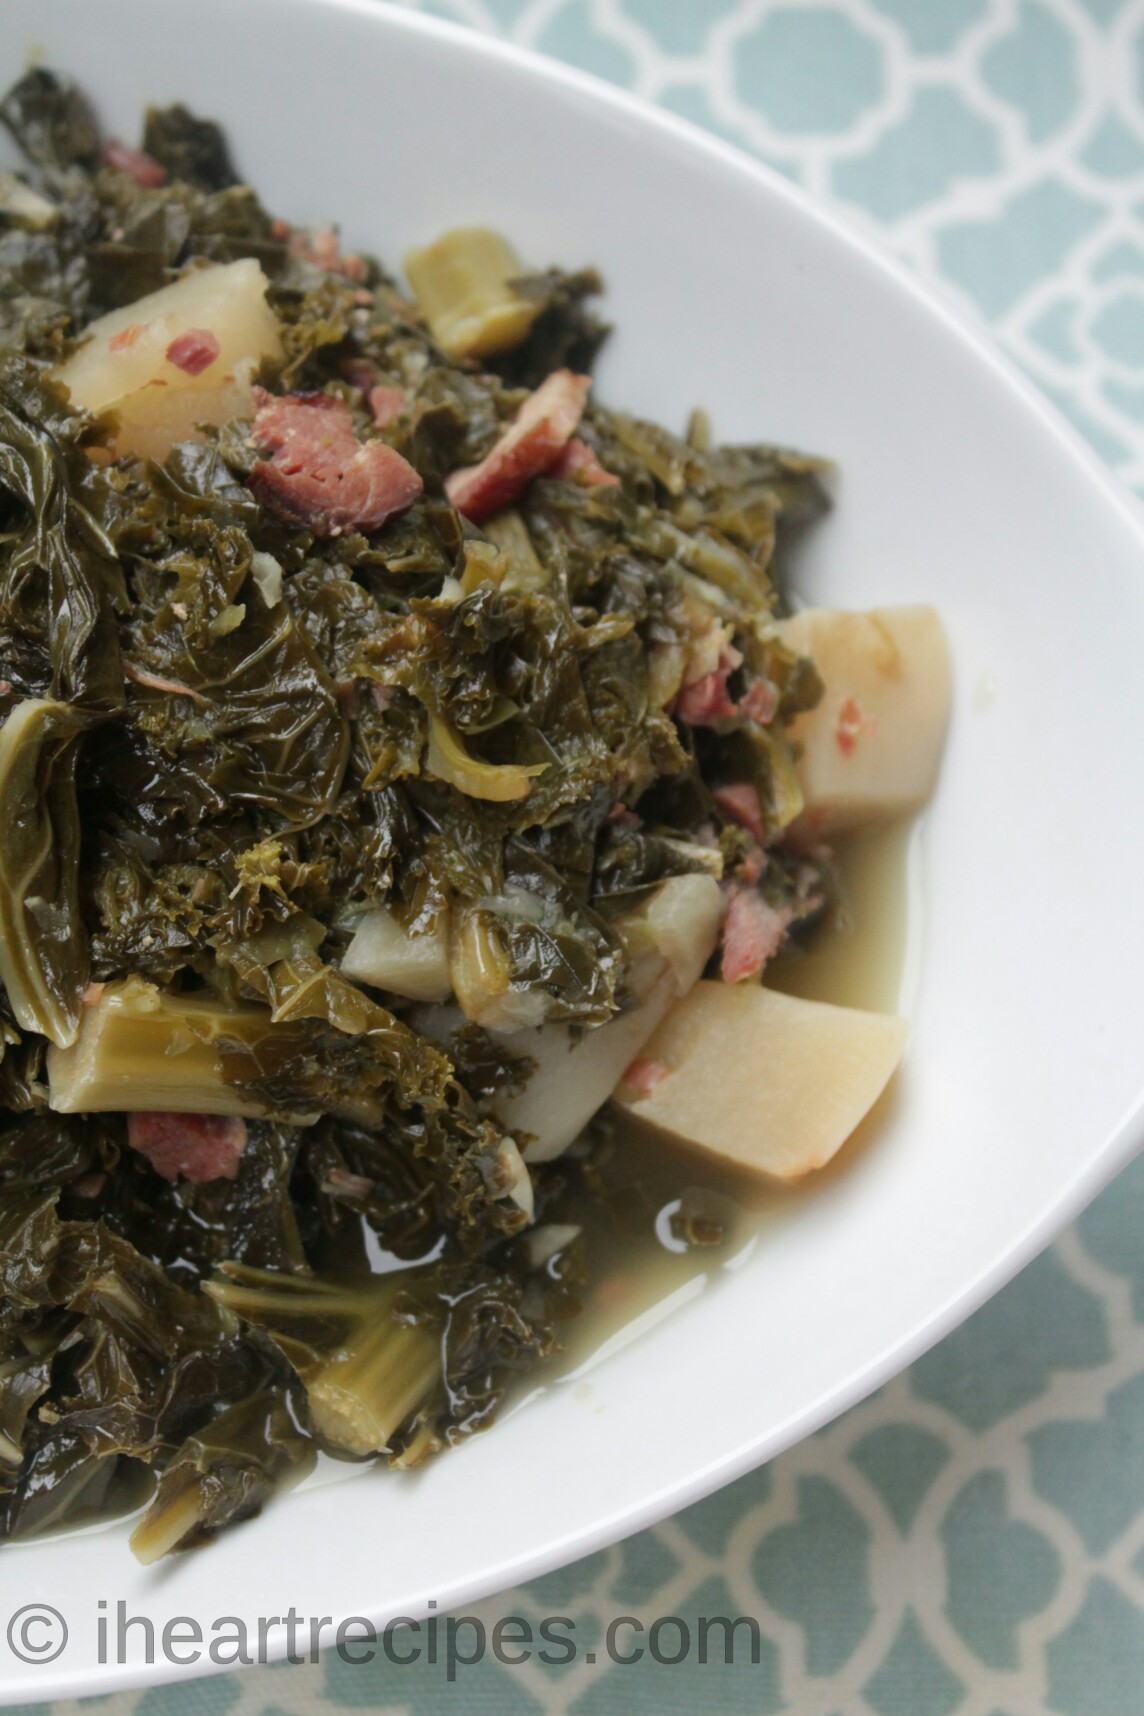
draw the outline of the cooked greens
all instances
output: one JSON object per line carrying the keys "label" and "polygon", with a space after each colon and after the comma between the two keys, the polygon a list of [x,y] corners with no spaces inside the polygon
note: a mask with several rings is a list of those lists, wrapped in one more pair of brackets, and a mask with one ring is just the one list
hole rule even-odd
{"label": "cooked greens", "polygon": [[[801,803],[786,727],[821,691],[813,666],[781,642],[776,571],[788,544],[826,505],[823,463],[771,447],[714,447],[700,418],[686,439],[583,398],[603,329],[590,310],[594,274],[521,273],[503,240],[422,253],[410,272],[431,275],[429,320],[375,261],[271,216],[239,178],[218,128],[178,107],[147,114],[141,152],[107,141],[77,89],[40,68],[0,103],[27,167],[0,184],[0,1104],[0,1519],[12,1537],[152,1500],[132,1542],[146,1561],[255,1513],[276,1483],[305,1471],[316,1449],[409,1463],[487,1423],[511,1378],[548,1352],[577,1300],[576,1243],[523,1244],[530,1219],[571,1236],[563,1207],[586,1159],[537,1162],[497,1115],[534,1070],[529,1031],[555,1025],[575,1040],[639,1006],[648,986],[630,924],[665,881],[700,874],[797,931],[820,917],[830,893],[825,856],[787,838]],[[128,307],[203,268],[257,261],[277,331],[233,378],[245,405],[148,458],[116,448],[134,405],[95,416],[76,408],[60,378],[77,349],[115,356],[141,337]],[[184,309],[150,386],[178,388],[216,362],[220,330],[187,324]],[[430,968],[402,951],[432,936]]]}

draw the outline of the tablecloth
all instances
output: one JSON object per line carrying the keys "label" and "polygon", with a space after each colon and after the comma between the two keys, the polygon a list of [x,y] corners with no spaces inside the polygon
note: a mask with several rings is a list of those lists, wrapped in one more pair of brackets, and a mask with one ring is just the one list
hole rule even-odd
{"label": "tablecloth", "polygon": [[[630,1712],[769,1712],[816,1716],[1144,1716],[1144,1163],[1129,1169],[1062,1239],[960,1330],[877,1395],[773,1463],[649,1532],[473,1609],[490,1636],[497,1618],[565,1615],[576,1622],[577,1661],[457,1667],[341,1661],[267,1668],[99,1702],[114,1716],[307,1716],[353,1710],[599,1716]],[[442,0],[423,9],[537,48],[621,84],[731,139],[827,201],[981,319],[1131,486],[1144,486],[1144,0]],[[737,1628],[730,1665],[718,1630],[699,1662],[699,1620],[752,1616],[759,1635]]]}

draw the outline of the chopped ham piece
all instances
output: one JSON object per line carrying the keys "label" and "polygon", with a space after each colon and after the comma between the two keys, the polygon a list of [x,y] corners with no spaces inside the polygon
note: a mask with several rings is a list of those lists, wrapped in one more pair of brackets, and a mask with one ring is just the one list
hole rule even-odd
{"label": "chopped ham piece", "polygon": [[591,385],[590,378],[565,369],[553,372],[524,402],[512,423],[479,465],[458,469],[446,479],[446,492],[455,509],[477,524],[514,503],[534,477],[550,471],[565,450],[581,418]]}
{"label": "chopped ham piece", "polygon": [[220,347],[217,337],[209,330],[194,328],[186,330],[168,344],[165,354],[167,361],[190,376],[199,376],[219,357]]}
{"label": "chopped ham piece", "polygon": [[414,468],[383,440],[357,441],[349,408],[341,399],[325,394],[274,396],[256,387],[252,440],[269,457],[255,465],[249,484],[261,501],[289,522],[309,528],[317,536],[335,536],[347,529],[376,530],[388,519],[408,509],[422,492],[423,482]]}
{"label": "chopped ham piece", "polygon": [[138,186],[145,189],[158,188],[166,183],[167,173],[160,163],[147,153],[129,146],[116,139],[109,139],[102,149],[102,160],[105,165],[128,174]]}
{"label": "chopped ham piece", "polygon": [[131,1147],[148,1158],[157,1173],[173,1183],[180,1174],[195,1184],[222,1178],[235,1180],[247,1139],[247,1123],[240,1117],[159,1112],[143,1112],[128,1114],[128,1141]]}
{"label": "chopped ham piece", "polygon": [[730,718],[746,718],[760,725],[767,725],[774,719],[779,702],[777,690],[766,680],[753,680],[738,702],[732,698],[727,689],[728,678],[743,662],[742,653],[725,641],[720,647],[716,665],[712,669],[693,678],[685,684],[673,707],[673,712],[690,726],[712,725],[717,721]]}
{"label": "chopped ham piece", "polygon": [[93,982],[87,984],[81,997],[82,1005],[86,1007],[96,1006],[106,987],[105,982]]}
{"label": "chopped ham piece", "polygon": [[757,788],[748,782],[715,787],[712,792],[713,801],[725,814],[754,836],[760,845],[764,845],[766,836],[761,804]]}
{"label": "chopped ham piece", "polygon": [[646,1096],[670,1074],[670,1069],[665,1063],[649,1058],[637,1058],[627,1069],[621,1082],[637,1095]]}
{"label": "chopped ham piece", "polygon": [[776,687],[766,680],[753,680],[738,703],[738,713],[745,715],[758,724],[765,726],[772,722],[778,710],[779,696]]}
{"label": "chopped ham piece", "polygon": [[727,680],[743,660],[740,652],[728,644],[724,644],[719,652],[718,667],[685,685],[677,698],[674,713],[690,726],[711,725],[718,719],[735,716],[738,707],[727,692]]}
{"label": "chopped ham piece", "polygon": [[743,860],[740,869],[740,878],[745,885],[753,887],[761,878],[766,862],[765,854],[761,846],[753,845]]}
{"label": "chopped ham piece", "polygon": [[369,388],[367,398],[376,428],[383,429],[388,427],[408,411],[408,398],[402,389],[386,385],[379,385]]}
{"label": "chopped ham piece", "polygon": [[735,704],[726,692],[726,674],[715,672],[703,676],[682,689],[673,709],[682,721],[693,726],[710,725],[717,719],[735,715]]}
{"label": "chopped ham piece", "polygon": [[782,944],[791,920],[789,911],[772,909],[755,889],[739,887],[732,894],[722,931],[722,950],[721,974],[724,982],[735,983],[756,976]]}
{"label": "chopped ham piece", "polygon": [[550,474],[563,480],[577,482],[586,486],[620,486],[620,478],[602,466],[593,448],[577,437],[572,437],[550,470]]}

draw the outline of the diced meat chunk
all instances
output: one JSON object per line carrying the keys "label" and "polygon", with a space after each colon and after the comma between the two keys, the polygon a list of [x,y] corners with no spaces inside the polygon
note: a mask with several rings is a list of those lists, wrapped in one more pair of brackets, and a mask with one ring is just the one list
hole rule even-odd
{"label": "diced meat chunk", "polygon": [[692,726],[710,725],[714,720],[735,715],[735,705],[726,692],[726,674],[715,672],[704,676],[681,691],[674,710],[681,720]]}
{"label": "diced meat chunk", "polygon": [[734,983],[755,977],[781,946],[791,921],[789,912],[770,907],[758,892],[749,888],[737,888],[731,898],[722,931],[722,950],[721,973],[724,982]]}
{"label": "diced meat chunk", "polygon": [[446,480],[446,491],[455,509],[477,524],[514,503],[534,477],[550,471],[564,452],[582,416],[590,388],[590,378],[565,369],[553,372],[524,402],[512,423],[479,464],[458,469]]}
{"label": "diced meat chunk", "polygon": [[771,723],[778,711],[779,695],[775,686],[765,679],[751,681],[738,705],[738,712],[758,724],[765,726]]}
{"label": "diced meat chunk", "polygon": [[748,831],[763,846],[766,838],[761,802],[757,788],[751,783],[735,783],[714,788],[712,792],[713,801],[729,818]]}
{"label": "diced meat chunk", "polygon": [[742,861],[739,871],[739,877],[743,884],[752,887],[761,879],[766,863],[766,857],[762,847],[756,844],[752,846]]}
{"label": "diced meat chunk", "polygon": [[117,139],[108,139],[101,152],[104,165],[128,174],[139,187],[146,189],[159,188],[165,184],[167,179],[166,171],[158,161],[148,154],[123,143]]}
{"label": "diced meat chunk", "polygon": [[218,1179],[235,1179],[247,1139],[246,1121],[236,1116],[158,1112],[133,1112],[127,1116],[129,1145],[148,1159],[157,1173],[172,1183],[181,1175],[195,1184]]}
{"label": "diced meat chunk", "polygon": [[424,484],[416,470],[383,440],[357,441],[352,416],[344,401],[328,394],[274,396],[257,388],[252,440],[268,457],[256,464],[249,485],[261,501],[289,522],[306,527],[319,536],[334,536],[348,529],[374,531],[390,518],[408,509],[421,493]]}
{"label": "diced meat chunk", "polygon": [[219,357],[220,347],[217,337],[209,330],[198,328],[189,328],[173,339],[167,347],[165,353],[167,361],[190,376],[199,376]]}
{"label": "diced meat chunk", "polygon": [[406,394],[401,388],[385,385],[377,385],[369,388],[367,397],[375,425],[380,429],[387,428],[409,410],[409,404]]}
{"label": "diced meat chunk", "polygon": [[727,681],[742,661],[742,655],[732,645],[724,644],[720,651],[717,668],[684,685],[676,703],[674,712],[682,721],[692,726],[710,725],[721,718],[734,717],[737,713],[737,706],[727,691]]}
{"label": "diced meat chunk", "polygon": [[577,482],[586,486],[619,486],[620,478],[603,466],[593,448],[574,435],[569,441],[551,469],[550,474],[563,480]]}

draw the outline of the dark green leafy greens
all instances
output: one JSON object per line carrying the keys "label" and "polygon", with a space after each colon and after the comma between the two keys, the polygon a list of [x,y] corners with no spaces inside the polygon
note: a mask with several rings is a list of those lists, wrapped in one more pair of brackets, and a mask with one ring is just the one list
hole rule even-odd
{"label": "dark green leafy greens", "polygon": [[[700,421],[686,439],[591,403],[577,434],[614,483],[540,475],[511,510],[478,531],[447,503],[444,477],[485,457],[529,390],[558,368],[588,369],[605,333],[589,307],[595,274],[535,273],[513,284],[540,307],[525,340],[484,369],[442,356],[413,305],[376,263],[271,217],[239,178],[218,127],[178,106],[146,115],[144,183],[110,162],[88,104],[67,80],[37,69],[0,102],[0,119],[24,151],[31,213],[0,205],[0,1095],[0,1517],[12,1537],[151,1501],[135,1545],[148,1560],[252,1514],[281,1479],[304,1472],[316,1448],[410,1462],[488,1422],[512,1377],[547,1353],[577,1298],[574,1265],[530,1262],[515,1146],[495,1120],[495,1093],[527,1077],[530,1065],[470,1023],[439,1049],[403,995],[349,981],[339,966],[363,914],[384,905],[411,937],[448,921],[495,937],[509,994],[540,1018],[592,1029],[629,1000],[620,917],[669,876],[710,869],[810,924],[828,894],[819,858],[789,849],[791,757],[783,726],[820,693],[814,670],[777,640],[775,570],[787,545],[826,505],[821,463],[770,447],[713,448]],[[397,390],[405,405],[381,433],[423,478],[421,499],[378,531],[322,535],[286,523],[254,497],[248,416],[174,446],[163,462],[110,455],[115,424],[74,411],[52,377],[94,318],[162,287],[192,265],[250,257],[266,271],[283,350],[259,378],[274,391],[321,390],[347,403],[360,438],[373,436],[372,389]],[[161,1174],[141,1152],[125,1089],[190,1051],[240,1150],[233,1177]],[[107,1029],[82,1085],[97,1113],[64,1113],[65,1061],[97,1016]],[[533,1167],[535,1209],[557,1223],[574,1165]],[[722,784],[754,789],[760,826],[752,832],[719,806]],[[714,678],[714,712],[690,717],[684,691]]]}

